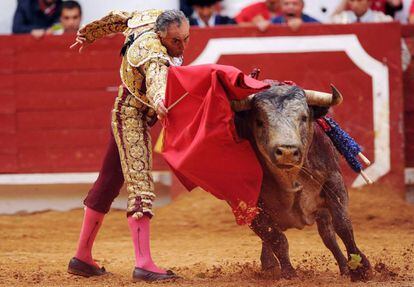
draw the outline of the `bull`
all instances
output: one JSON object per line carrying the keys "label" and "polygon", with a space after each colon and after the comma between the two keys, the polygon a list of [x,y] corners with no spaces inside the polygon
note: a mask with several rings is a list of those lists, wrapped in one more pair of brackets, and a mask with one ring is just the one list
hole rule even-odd
{"label": "bull", "polygon": [[[324,244],[332,253],[337,262],[341,275],[350,275],[352,281],[366,281],[372,277],[372,269],[369,261],[356,245],[351,222],[348,213],[348,194],[340,168],[335,148],[330,140],[314,121],[318,118],[325,115],[329,108],[342,100],[340,93],[334,88],[331,97],[308,95],[299,86],[281,85],[272,85],[269,89],[254,95],[244,102],[233,103],[233,108],[236,112],[235,123],[239,136],[250,141],[263,169],[263,181],[258,201],[259,213],[249,227],[262,239],[261,265],[264,270],[279,266],[283,278],[291,278],[297,276],[289,258],[288,241],[283,231],[292,228],[302,229],[307,225],[312,225],[316,222],[319,234]],[[336,234],[343,242],[348,253],[346,258],[337,243]]]}

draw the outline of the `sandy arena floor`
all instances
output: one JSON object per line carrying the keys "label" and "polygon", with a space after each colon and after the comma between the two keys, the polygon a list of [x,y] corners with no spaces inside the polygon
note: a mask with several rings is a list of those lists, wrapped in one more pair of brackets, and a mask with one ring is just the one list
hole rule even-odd
{"label": "sandy arena floor", "polygon": [[[160,265],[172,269],[185,278],[173,283],[158,283],[154,286],[238,286],[379,286],[414,286],[414,206],[409,206],[390,192],[356,191],[351,192],[351,205],[350,209],[356,234],[357,243],[369,258],[376,270],[374,279],[367,283],[350,283],[349,278],[341,278],[330,252],[323,245],[314,226],[301,230],[287,231],[293,264],[299,269],[299,278],[291,281],[278,279],[278,274],[261,274],[259,261],[260,241],[247,227],[240,227],[235,224],[232,214],[226,204],[201,191],[196,191],[182,197],[168,206],[156,210],[157,215],[153,220],[152,238],[153,256]],[[89,279],[75,277],[66,273],[66,268],[68,261],[74,253],[83,214],[81,208],[68,212],[48,212],[26,215],[0,216],[0,286],[150,286],[145,283],[131,284],[131,274],[133,267],[132,243],[130,239],[124,212],[113,210],[105,220],[94,249],[95,258],[113,274],[104,277]]]}

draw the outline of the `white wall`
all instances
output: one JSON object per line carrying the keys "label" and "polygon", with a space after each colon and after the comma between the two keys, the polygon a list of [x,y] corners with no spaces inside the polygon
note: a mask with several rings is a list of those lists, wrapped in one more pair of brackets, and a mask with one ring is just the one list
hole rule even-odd
{"label": "white wall", "polygon": [[0,34],[6,34],[11,33],[13,16],[17,5],[17,0],[0,0]]}
{"label": "white wall", "polygon": [[129,11],[151,9],[155,8],[166,9],[177,9],[179,6],[179,0],[117,0],[76,0],[81,4],[83,11],[84,16],[82,22],[87,23],[103,16],[112,10],[116,10]]}
{"label": "white wall", "polygon": [[305,13],[311,16],[324,23],[329,23],[332,15],[336,8],[342,1],[340,0],[305,0],[305,4],[304,13]]}

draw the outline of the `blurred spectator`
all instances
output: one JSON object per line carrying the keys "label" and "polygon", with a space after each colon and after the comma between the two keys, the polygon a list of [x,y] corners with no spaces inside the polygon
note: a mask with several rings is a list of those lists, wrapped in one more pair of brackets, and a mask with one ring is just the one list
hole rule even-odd
{"label": "blurred spectator", "polygon": [[69,0],[63,2],[61,7],[60,18],[60,23],[56,24],[52,26],[52,30],[54,35],[60,35],[66,33],[75,33],[79,30],[81,22],[82,14],[82,10],[80,5],[77,1]]}
{"label": "blurred spectator", "polygon": [[[333,17],[333,23],[341,24],[362,23],[367,23],[392,22],[393,20],[392,16],[386,15],[382,12],[378,11],[374,11],[370,8],[371,4],[371,0],[348,0],[348,4],[350,9],[349,11],[344,11],[338,14]],[[411,55],[406,44],[405,44],[404,40],[401,40],[402,50],[402,67],[405,72],[411,60]]]}
{"label": "blurred spectator", "polygon": [[411,9],[412,0],[402,0],[402,6],[403,6],[401,10],[395,12],[394,17],[393,15],[394,20],[399,22],[403,24],[407,24],[408,23],[409,13],[410,7]]}
{"label": "blurred spectator", "polygon": [[409,23],[414,24],[414,0],[411,5],[410,11],[409,14],[409,20],[408,18]]}
{"label": "blurred spectator", "polygon": [[188,4],[190,4],[194,11],[192,15],[189,19],[191,26],[208,27],[216,26],[217,25],[221,25],[236,24],[235,20],[229,17],[218,14],[216,9],[217,5],[221,0],[188,0]]}
{"label": "blurred spectator", "polygon": [[236,22],[242,26],[248,26],[255,25],[259,30],[264,31],[267,29],[270,24],[270,20],[275,17],[280,15],[280,0],[265,0],[267,1],[252,4],[242,9],[240,13],[236,17]]}
{"label": "blurred spectator", "polygon": [[180,0],[180,10],[185,14],[187,18],[189,18],[191,17],[193,13],[193,9],[192,9],[191,5],[187,4],[188,0]]}
{"label": "blurred spectator", "polygon": [[391,15],[389,16],[394,17],[395,13],[403,8],[403,4],[402,0],[372,0],[371,9],[385,13],[387,15]]}
{"label": "blurred spectator", "polygon": [[304,0],[281,0],[281,11],[282,15],[272,19],[272,23],[281,24],[285,23],[294,30],[296,30],[304,23],[319,23],[319,21],[303,13],[304,5]]}
{"label": "blurred spectator", "polygon": [[61,0],[18,0],[18,5],[14,16],[13,23],[13,33],[31,33],[35,38],[39,38],[46,34],[50,34],[53,32],[50,28],[52,25],[59,21],[59,14],[62,2]]}
{"label": "blurred spectator", "polygon": [[[392,16],[390,17],[394,17],[395,13],[403,8],[403,1],[401,0],[371,0],[370,7],[372,10],[377,11],[384,12],[382,13]],[[339,5],[334,13],[334,14],[338,14],[345,10],[349,9],[348,1],[346,0],[342,0],[341,4]]]}

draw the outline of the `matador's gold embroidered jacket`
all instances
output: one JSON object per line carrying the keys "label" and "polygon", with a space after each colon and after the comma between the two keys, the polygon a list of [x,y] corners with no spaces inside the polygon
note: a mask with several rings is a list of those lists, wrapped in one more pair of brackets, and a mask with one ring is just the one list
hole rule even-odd
{"label": "matador's gold embroidered jacket", "polygon": [[121,32],[126,36],[125,44],[132,39],[133,43],[127,50],[123,57],[120,72],[122,81],[132,95],[151,108],[153,113],[159,102],[163,100],[165,95],[168,65],[181,65],[181,59],[177,58],[173,58],[168,55],[167,50],[162,44],[158,36],[154,31],[155,22],[157,18],[163,11],[161,10],[148,10],[146,11],[129,13],[116,11],[111,12],[106,16],[99,20],[92,22],[81,29],[80,32],[84,34],[88,43],[91,43],[98,39],[110,34]]}

